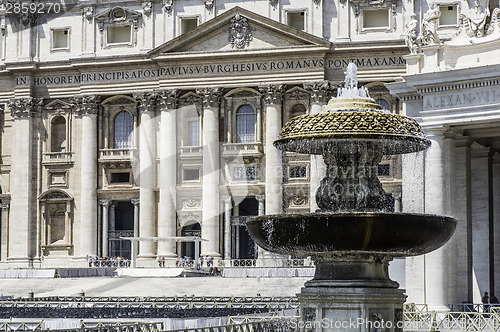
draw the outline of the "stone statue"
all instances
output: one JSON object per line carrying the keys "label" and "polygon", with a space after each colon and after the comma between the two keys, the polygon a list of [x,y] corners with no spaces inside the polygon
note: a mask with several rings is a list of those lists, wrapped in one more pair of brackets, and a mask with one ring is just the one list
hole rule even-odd
{"label": "stone statue", "polygon": [[490,14],[489,9],[488,2],[485,11],[480,4],[479,0],[475,0],[474,7],[470,11],[468,17],[470,24],[470,28],[473,32],[473,36],[478,37],[483,37],[485,33],[484,29],[485,27],[486,21]]}
{"label": "stone statue", "polygon": [[429,5],[429,9],[424,15],[423,19],[421,32],[418,38],[418,42],[422,43],[424,45],[440,44],[440,39],[437,33],[437,29],[439,24],[439,20],[441,13],[439,7],[436,3],[432,3]]}
{"label": "stone statue", "polygon": [[418,49],[417,36],[418,22],[416,18],[416,14],[412,14],[411,16],[411,20],[406,25],[406,36],[405,40],[406,44],[409,49],[411,54],[417,53]]}

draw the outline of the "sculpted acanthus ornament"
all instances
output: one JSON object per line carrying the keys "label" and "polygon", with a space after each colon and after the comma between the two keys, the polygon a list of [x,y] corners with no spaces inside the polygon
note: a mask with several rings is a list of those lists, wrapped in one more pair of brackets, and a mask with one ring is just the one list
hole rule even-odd
{"label": "sculpted acanthus ornament", "polygon": [[222,92],[221,88],[217,87],[208,87],[206,88],[196,89],[197,94],[201,96],[202,98],[203,106],[204,108],[209,107],[218,107],[220,102],[221,92]]}
{"label": "sculpted acanthus ornament", "polygon": [[43,104],[43,99],[27,98],[22,98],[18,99],[14,99],[8,102],[8,106],[11,111],[11,116],[16,119],[32,117],[40,115]]}
{"label": "sculpted acanthus ornament", "polygon": [[204,0],[204,3],[207,10],[209,10],[213,9],[214,5],[214,0]]}
{"label": "sculpted acanthus ornament", "polygon": [[278,4],[279,0],[269,0],[270,5],[275,6]]}
{"label": "sculpted acanthus ornament", "polygon": [[240,49],[248,46],[253,38],[252,34],[253,28],[249,24],[246,18],[242,17],[238,14],[231,19],[230,27],[228,31],[230,36],[228,38],[233,48],[235,47]]}
{"label": "sculpted acanthus ornament", "polygon": [[174,89],[166,89],[158,93],[158,96],[159,104],[162,108],[167,109],[175,109],[177,106],[179,91],[180,90]]}
{"label": "sculpted acanthus ornament", "polygon": [[155,106],[156,104],[157,96],[155,93],[149,92],[140,92],[134,94],[134,98],[135,98],[138,104],[138,108],[140,112],[143,112],[154,111]]}
{"label": "sculpted acanthus ornament", "polygon": [[323,103],[328,101],[328,97],[330,90],[330,85],[328,81],[319,81],[321,82],[316,82],[312,83],[304,84],[304,88],[310,92],[310,96],[312,104],[313,103]]}
{"label": "sculpted acanthus ornament", "polygon": [[150,15],[152,12],[152,2],[150,1],[146,1],[142,3],[143,12],[146,16],[150,16]]}
{"label": "sculpted acanthus ornament", "polygon": [[91,20],[93,18],[94,14],[94,8],[92,6],[88,6],[83,8],[82,13],[85,17],[87,20]]}
{"label": "sculpted acanthus ornament", "polygon": [[277,105],[281,104],[283,95],[284,86],[280,84],[275,85],[269,84],[268,85],[264,85],[259,87],[259,89],[263,95],[263,99],[266,104],[273,104]]}
{"label": "sculpted acanthus ornament", "polygon": [[82,96],[73,98],[70,100],[72,104],[74,104],[81,116],[82,115],[97,114],[98,106],[100,102],[99,97],[95,95],[86,95]]}
{"label": "sculpted acanthus ornament", "polygon": [[171,14],[173,10],[173,0],[163,0],[162,6],[165,12],[168,12],[166,13]]}

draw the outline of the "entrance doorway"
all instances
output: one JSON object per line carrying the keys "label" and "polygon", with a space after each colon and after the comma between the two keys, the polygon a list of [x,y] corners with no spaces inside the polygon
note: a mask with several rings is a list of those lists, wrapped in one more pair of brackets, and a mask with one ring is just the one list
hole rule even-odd
{"label": "entrance doorway", "polygon": [[[237,250],[237,256],[232,256],[240,259],[252,259],[257,258],[257,253],[258,251],[256,246],[249,234],[247,228],[245,224],[238,224],[233,226],[233,238],[236,240],[233,247]],[[258,215],[258,201],[253,197],[246,197],[239,205],[239,217],[249,217]]]}
{"label": "entrance doorway", "polygon": [[134,205],[130,202],[117,202],[113,212],[115,211],[114,220],[110,225],[110,229],[108,233],[108,252],[111,257],[120,257],[128,259],[131,259],[131,241],[121,239],[121,237],[134,237]]}
{"label": "entrance doorway", "polygon": [[[201,237],[201,226],[198,222],[194,222],[190,225],[188,221],[188,224],[183,227],[181,231],[181,236],[196,236]],[[195,259],[195,242],[181,242],[181,256],[184,257],[186,256]],[[201,241],[198,244],[200,252],[201,252]]]}

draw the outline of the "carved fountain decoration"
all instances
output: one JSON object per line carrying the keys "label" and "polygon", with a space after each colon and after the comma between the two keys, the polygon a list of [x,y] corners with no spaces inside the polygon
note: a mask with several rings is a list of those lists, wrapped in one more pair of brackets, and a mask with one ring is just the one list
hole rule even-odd
{"label": "carved fountain decoration", "polygon": [[322,155],[328,170],[316,194],[316,199],[319,210],[314,213],[271,215],[257,217],[247,223],[248,232],[259,246],[274,253],[313,257],[316,262],[316,270],[314,278],[306,283],[298,297],[301,304],[301,318],[306,326],[323,323],[330,324],[337,322],[356,320],[368,323],[357,327],[354,331],[372,331],[368,322],[386,322],[385,331],[398,331],[402,317],[402,307],[405,297],[398,284],[388,277],[388,265],[391,258],[425,254],[437,249],[447,242],[455,230],[456,220],[450,217],[394,212],[394,199],[384,191],[377,175],[377,169],[383,155],[401,154],[421,151],[430,146],[430,142],[425,136],[417,122],[409,117],[390,113],[381,109],[369,95],[365,88],[357,86],[357,69],[353,63],[347,67],[345,86],[339,89],[337,98],[332,98],[320,113],[302,115],[291,119],[283,128],[274,145],[281,150],[301,153]]}

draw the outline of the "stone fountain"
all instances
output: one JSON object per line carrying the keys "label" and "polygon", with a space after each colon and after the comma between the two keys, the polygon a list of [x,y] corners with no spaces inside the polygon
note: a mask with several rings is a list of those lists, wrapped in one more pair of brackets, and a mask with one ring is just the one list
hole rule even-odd
{"label": "stone fountain", "polygon": [[281,150],[301,153],[322,155],[327,167],[326,176],[321,182],[316,195],[316,201],[319,208],[315,213],[270,215],[253,218],[246,224],[250,235],[259,246],[274,253],[313,257],[316,263],[316,271],[313,279],[305,283],[298,297],[300,302],[301,331],[402,331],[402,313],[405,296],[397,283],[388,278],[388,265],[392,258],[426,254],[444,245],[452,235],[456,226],[456,219],[444,216],[394,212],[394,199],[384,191],[377,175],[378,165],[384,155],[404,154],[421,151],[429,147],[430,143],[415,120],[385,111],[370,97],[366,88],[357,86],[357,69],[352,63],[348,66],[344,87],[339,89],[337,98],[332,98],[321,113],[308,114],[295,117],[285,124],[274,145]]}

